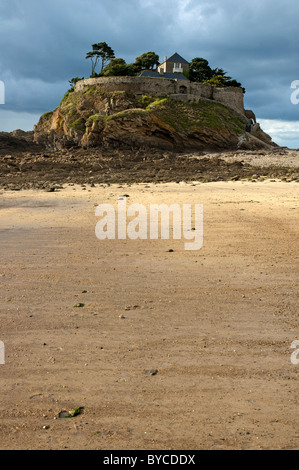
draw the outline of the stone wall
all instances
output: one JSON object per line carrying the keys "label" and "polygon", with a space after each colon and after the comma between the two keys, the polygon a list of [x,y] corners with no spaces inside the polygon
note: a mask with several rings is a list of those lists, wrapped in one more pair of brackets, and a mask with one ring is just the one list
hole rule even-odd
{"label": "stone wall", "polygon": [[[221,103],[228,107],[232,108],[240,114],[244,115],[244,102],[242,89],[238,88],[218,88],[204,84],[191,82],[187,80],[143,77],[99,77],[80,80],[75,87],[75,91],[84,91],[85,87],[94,86],[105,92],[124,91],[137,95],[160,96],[165,95],[170,96],[175,99],[180,99],[186,101],[190,100],[195,101],[199,100],[200,98],[211,99]],[[182,95],[180,92],[180,87],[186,87],[186,94]]]}
{"label": "stone wall", "polygon": [[213,99],[213,87],[210,86],[210,85],[199,83],[193,82],[189,82],[190,84],[190,94],[194,95],[198,97],[209,99]]}
{"label": "stone wall", "polygon": [[213,99],[231,108],[240,113],[245,115],[244,104],[244,97],[243,90],[239,88],[229,88],[231,87],[223,88],[213,87]]}
{"label": "stone wall", "polygon": [[142,94],[152,96],[156,96],[167,95],[177,93],[181,82],[189,82],[182,80],[176,80],[160,78],[138,77],[101,77],[97,78],[84,79],[76,83],[75,91],[82,91],[86,87],[93,85],[106,92],[120,91],[124,91],[135,94]]}

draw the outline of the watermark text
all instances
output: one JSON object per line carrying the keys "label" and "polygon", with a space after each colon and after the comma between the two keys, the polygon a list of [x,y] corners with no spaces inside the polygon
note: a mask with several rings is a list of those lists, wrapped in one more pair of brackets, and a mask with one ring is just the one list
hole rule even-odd
{"label": "watermark text", "polygon": [[298,105],[299,103],[299,80],[296,80],[291,83],[291,88],[294,89],[296,89],[292,92],[291,97],[291,103],[295,105]]}
{"label": "watermark text", "polygon": [[96,208],[95,215],[102,218],[96,225],[95,233],[99,240],[111,239],[124,240],[128,238],[132,240],[144,240],[148,239],[155,240],[159,239],[166,240],[170,240],[170,233],[172,227],[172,238],[175,240],[185,239],[184,247],[186,251],[197,250],[201,250],[203,243],[203,205],[199,204],[194,204],[194,208],[191,204],[173,204],[169,206],[166,204],[150,204],[149,209],[149,214],[146,207],[141,204],[132,204],[127,209],[126,198],[119,197],[118,202],[118,208],[116,213],[112,204],[101,204]]}
{"label": "watermark text", "polygon": [[0,80],[0,105],[5,104],[5,87],[4,82]]}
{"label": "watermark text", "polygon": [[291,356],[291,363],[294,365],[299,365],[299,340],[294,340],[291,346],[291,349],[295,349]]}
{"label": "watermark text", "polygon": [[4,365],[5,363],[5,346],[3,342],[1,340],[0,343],[0,365]]}

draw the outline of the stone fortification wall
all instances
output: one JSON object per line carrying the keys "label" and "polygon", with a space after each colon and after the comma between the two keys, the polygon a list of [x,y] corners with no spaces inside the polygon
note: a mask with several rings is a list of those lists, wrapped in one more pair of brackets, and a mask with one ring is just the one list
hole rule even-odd
{"label": "stone fortification wall", "polygon": [[244,102],[244,96],[242,88],[231,88],[229,87],[225,88],[221,88],[213,87],[213,99],[235,110],[240,113],[245,115]]}
{"label": "stone fortification wall", "polygon": [[[240,88],[217,88],[209,85],[191,82],[186,80],[158,78],[140,77],[100,77],[81,80],[75,85],[75,91],[84,91],[85,87],[95,86],[104,92],[124,91],[137,95],[161,96],[164,95],[170,96],[175,99],[183,99],[184,101],[193,100],[197,101],[199,98],[212,99],[225,105],[244,115],[244,104],[243,93]],[[184,95],[182,92],[183,87]]]}
{"label": "stone fortification wall", "polygon": [[189,82],[190,84],[190,93],[195,96],[202,98],[211,99],[213,99],[213,87],[209,85],[200,83],[193,82]]}
{"label": "stone fortification wall", "polygon": [[142,94],[152,96],[170,95],[171,94],[178,93],[179,83],[177,82],[186,82],[183,80],[175,80],[159,78],[135,77],[100,77],[96,78],[84,79],[76,83],[75,91],[82,91],[86,87],[93,85],[105,92],[124,91],[135,94]]}

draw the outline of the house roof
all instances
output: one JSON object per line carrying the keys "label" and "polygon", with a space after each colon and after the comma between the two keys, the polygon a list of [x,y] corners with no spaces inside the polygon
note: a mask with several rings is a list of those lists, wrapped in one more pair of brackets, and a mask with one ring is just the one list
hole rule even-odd
{"label": "house roof", "polygon": [[166,73],[160,74],[159,72],[153,71],[142,71],[140,75],[141,77],[160,78],[173,79],[188,80],[186,76],[185,78],[185,75],[181,73]]}
{"label": "house roof", "polygon": [[189,62],[188,62],[181,56],[177,53],[175,53],[165,61],[167,62],[182,63],[189,64]]}

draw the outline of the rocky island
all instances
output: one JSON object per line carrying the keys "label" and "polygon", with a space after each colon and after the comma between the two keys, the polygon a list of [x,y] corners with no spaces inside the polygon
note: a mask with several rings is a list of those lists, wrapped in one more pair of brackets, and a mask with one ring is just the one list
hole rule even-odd
{"label": "rocky island", "polygon": [[88,148],[93,147],[116,148],[151,148],[172,150],[178,152],[184,150],[225,150],[270,148],[276,146],[268,135],[261,130],[258,124],[251,125],[251,119],[256,120],[253,111],[244,111],[243,94],[241,88],[218,88],[203,84],[193,83],[188,80],[142,77],[102,77],[78,81],[75,87],[65,95],[60,104],[55,110],[44,114],[33,132],[35,142],[56,149],[75,147]]}

